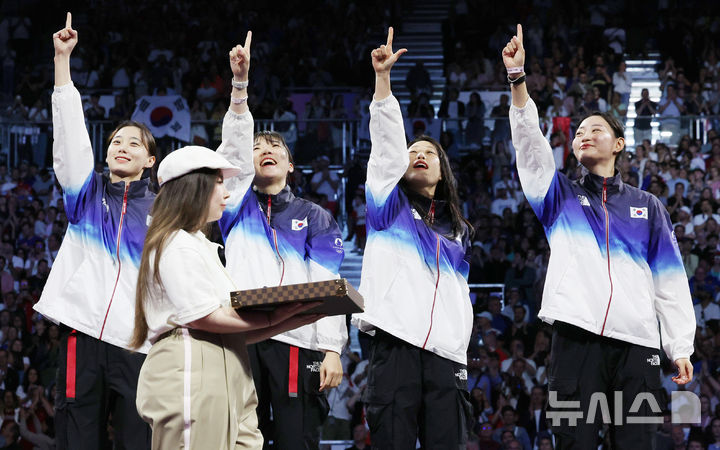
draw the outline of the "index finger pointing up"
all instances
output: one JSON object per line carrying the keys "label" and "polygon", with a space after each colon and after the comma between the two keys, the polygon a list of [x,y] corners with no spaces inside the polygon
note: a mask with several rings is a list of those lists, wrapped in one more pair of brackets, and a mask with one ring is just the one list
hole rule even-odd
{"label": "index finger pointing up", "polygon": [[521,44],[523,43],[523,33],[521,24],[517,24],[517,36]]}
{"label": "index finger pointing up", "polygon": [[71,29],[72,27],[71,23],[72,21],[72,17],[71,12],[67,12],[66,19],[66,23],[65,27]]}
{"label": "index finger pointing up", "polygon": [[391,46],[392,45],[393,37],[393,27],[389,27],[388,32],[387,42],[386,44],[387,46]]}
{"label": "index finger pointing up", "polygon": [[250,47],[250,46],[252,38],[252,31],[248,31],[247,33],[245,42],[244,47],[247,51]]}

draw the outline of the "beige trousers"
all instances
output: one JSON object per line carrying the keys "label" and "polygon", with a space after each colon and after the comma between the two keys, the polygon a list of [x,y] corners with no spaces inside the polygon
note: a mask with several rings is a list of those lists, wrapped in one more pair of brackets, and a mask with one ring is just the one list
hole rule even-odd
{"label": "beige trousers", "polygon": [[257,400],[245,342],[242,335],[221,335],[182,328],[178,328],[156,342],[151,348],[140,372],[138,384],[136,404],[139,414],[152,428],[152,450],[200,449],[227,450],[244,449],[262,449],[263,439],[258,427],[256,412]]}

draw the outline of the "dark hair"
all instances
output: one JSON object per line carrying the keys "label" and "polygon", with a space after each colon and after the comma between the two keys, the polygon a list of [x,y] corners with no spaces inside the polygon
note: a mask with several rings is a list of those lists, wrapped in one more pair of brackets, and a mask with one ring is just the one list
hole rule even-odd
{"label": "dark hair", "polygon": [[[159,264],[166,240],[176,231],[182,230],[194,232],[206,227],[210,204],[209,200],[214,190],[218,177],[222,176],[220,171],[215,169],[202,168],[171,180],[162,185],[154,201],[150,214],[152,219],[145,238],[139,271],[136,291],[135,322],[133,334],[129,346],[134,349],[141,347],[147,338],[148,328],[144,310],[144,303],[148,296],[153,282],[160,286]],[[150,261],[153,254],[154,260]]]}
{"label": "dark hair", "polygon": [[22,383],[23,389],[28,396],[29,394],[29,384],[30,386],[29,377],[29,373],[34,370],[36,374],[37,378],[36,384],[41,385],[42,383],[39,370],[34,366],[30,366],[24,373]]}
{"label": "dark hair", "polygon": [[[408,143],[407,148],[409,148],[417,142],[427,142],[434,146],[438,154],[440,165],[441,175],[441,179],[436,186],[434,198],[440,200],[444,200],[446,203],[451,215],[453,238],[461,236],[467,231],[467,237],[471,238],[474,231],[472,226],[463,216],[461,212],[459,197],[457,191],[455,179],[450,165],[449,158],[439,142],[430,136],[422,135],[417,137]],[[405,191],[410,189],[403,177],[399,183],[400,187]],[[413,207],[417,210],[423,210],[412,200],[410,200]],[[430,225],[424,216],[423,220]]]}
{"label": "dark hair", "polygon": [[291,152],[282,134],[275,131],[263,130],[255,133],[253,142],[256,143],[261,139],[268,143],[273,144],[277,143],[284,147],[287,153],[288,157],[290,163],[294,165],[294,160]]}

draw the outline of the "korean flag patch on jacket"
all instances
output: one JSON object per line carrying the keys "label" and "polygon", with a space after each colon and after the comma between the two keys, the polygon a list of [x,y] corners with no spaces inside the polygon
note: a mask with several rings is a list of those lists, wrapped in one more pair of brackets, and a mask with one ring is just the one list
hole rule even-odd
{"label": "korean flag patch on jacket", "polygon": [[630,209],[630,218],[644,219],[648,220],[648,208],[646,207],[635,207],[631,206]]}
{"label": "korean flag patch on jacket", "polygon": [[308,222],[307,217],[303,219],[302,220],[292,219],[292,230],[295,231],[299,231],[308,226]]}

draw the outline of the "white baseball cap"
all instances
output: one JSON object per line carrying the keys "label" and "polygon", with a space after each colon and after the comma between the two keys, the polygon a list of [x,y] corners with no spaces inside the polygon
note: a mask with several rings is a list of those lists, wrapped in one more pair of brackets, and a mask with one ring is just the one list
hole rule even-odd
{"label": "white baseball cap", "polygon": [[238,167],[233,165],[222,156],[216,152],[208,148],[200,146],[187,146],[176,150],[167,155],[159,165],[157,175],[159,184],[162,185],[169,181],[201,168],[217,169],[221,169],[224,179],[238,175],[242,170]]}

